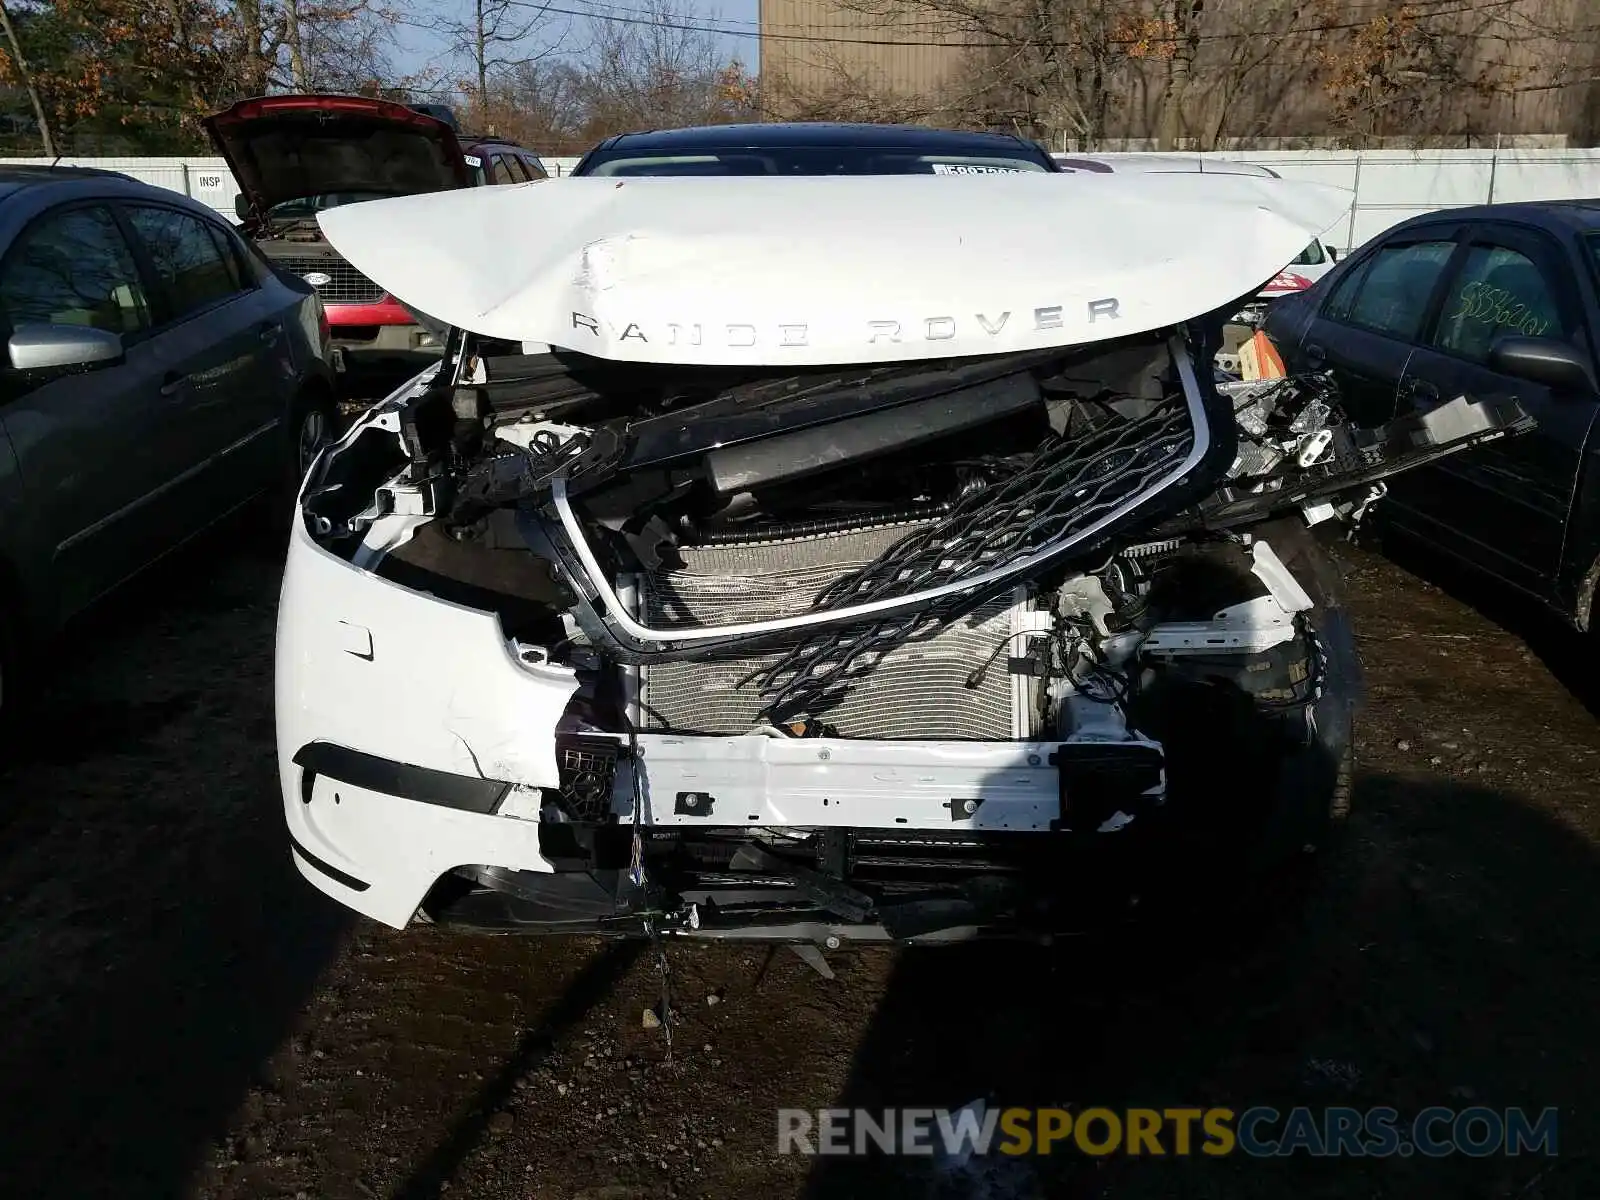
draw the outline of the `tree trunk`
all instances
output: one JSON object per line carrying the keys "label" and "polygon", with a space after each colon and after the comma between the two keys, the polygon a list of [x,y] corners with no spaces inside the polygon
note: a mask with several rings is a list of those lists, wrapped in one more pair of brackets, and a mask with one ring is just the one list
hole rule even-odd
{"label": "tree trunk", "polygon": [[305,93],[312,90],[308,72],[300,23],[299,0],[287,0],[284,11],[285,27],[285,39],[289,45],[291,80],[294,91]]}
{"label": "tree trunk", "polygon": [[262,47],[266,29],[259,0],[238,0],[237,11],[241,28],[243,52],[239,83],[246,96],[262,96],[268,91],[269,67],[263,60]]}
{"label": "tree trunk", "polygon": [[475,5],[475,52],[477,76],[477,90],[476,99],[478,111],[475,124],[482,132],[492,134],[493,130],[487,127],[486,121],[488,104],[487,87],[487,54],[488,34],[485,15],[485,0],[476,0]]}
{"label": "tree trunk", "polygon": [[1158,132],[1158,149],[1162,151],[1175,150],[1184,128],[1183,108],[1199,43],[1199,15],[1202,7],[1201,0],[1175,0],[1172,6],[1173,53],[1168,62],[1166,86],[1162,99]]}
{"label": "tree trunk", "polygon": [[1089,71],[1090,87],[1089,103],[1085,106],[1089,119],[1088,138],[1090,151],[1100,150],[1106,137],[1110,105],[1110,96],[1103,62],[1098,57]]}
{"label": "tree trunk", "polygon": [[1158,129],[1158,150],[1164,152],[1176,150],[1183,126],[1182,107],[1188,81],[1188,67],[1177,55],[1168,63],[1168,74],[1162,99]]}
{"label": "tree trunk", "polygon": [[53,158],[58,156],[54,136],[39,93],[27,64],[4,0],[0,0],[0,25],[8,42],[17,70],[18,78],[27,93],[40,133],[44,157]]}

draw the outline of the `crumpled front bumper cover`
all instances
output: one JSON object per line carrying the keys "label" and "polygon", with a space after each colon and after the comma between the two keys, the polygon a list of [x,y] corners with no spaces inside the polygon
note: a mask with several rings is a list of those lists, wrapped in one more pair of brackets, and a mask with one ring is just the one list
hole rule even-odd
{"label": "crumpled front bumper cover", "polygon": [[438,877],[465,863],[491,861],[520,870],[550,870],[539,849],[538,824],[487,814],[488,788],[557,786],[553,733],[577,685],[572,671],[518,659],[494,616],[401,587],[321,549],[298,524],[290,537],[279,611],[276,652],[275,711],[282,802],[297,864],[309,881],[355,910],[398,928],[405,925]]}

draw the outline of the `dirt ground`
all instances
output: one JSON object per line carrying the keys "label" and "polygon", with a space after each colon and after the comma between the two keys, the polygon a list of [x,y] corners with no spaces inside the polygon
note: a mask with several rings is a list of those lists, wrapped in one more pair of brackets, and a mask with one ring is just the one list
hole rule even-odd
{"label": "dirt ground", "polygon": [[[838,952],[830,983],[789,953],[675,945],[669,959],[680,1014],[672,1052],[640,1016],[660,995],[655,963],[639,946],[391,931],[350,917],[298,878],[284,838],[273,769],[271,674],[277,563],[225,531],[112,601],[59,649],[36,727],[0,777],[0,1007],[0,1195],[22,1198],[540,1198],[917,1196],[1296,1197],[1592,1197],[1600,1194],[1596,1013],[1600,1011],[1600,726],[1578,645],[1501,598],[1407,557],[1345,551],[1370,685],[1352,825],[1300,902],[1215,911],[1203,900],[1141,932],[1031,949]],[[958,1106],[981,1097],[998,1104],[1111,1105],[1480,1105],[1560,1108],[1560,1157],[1345,1160],[1088,1159],[1072,1153],[969,1176],[945,1175],[923,1163],[811,1160],[775,1153],[778,1106]]]}

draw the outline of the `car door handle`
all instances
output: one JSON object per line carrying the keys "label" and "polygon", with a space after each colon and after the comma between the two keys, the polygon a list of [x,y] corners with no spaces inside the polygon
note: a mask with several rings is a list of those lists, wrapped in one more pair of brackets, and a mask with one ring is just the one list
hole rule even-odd
{"label": "car door handle", "polygon": [[1319,368],[1326,362],[1326,350],[1318,344],[1307,344],[1303,349],[1304,356],[1308,364],[1313,368]]}
{"label": "car door handle", "polygon": [[272,344],[277,341],[280,331],[279,325],[274,322],[268,322],[260,327],[258,331],[258,338],[265,344]]}
{"label": "car door handle", "polygon": [[183,389],[187,381],[187,376],[181,375],[174,372],[168,372],[164,377],[159,390],[162,396],[172,396]]}

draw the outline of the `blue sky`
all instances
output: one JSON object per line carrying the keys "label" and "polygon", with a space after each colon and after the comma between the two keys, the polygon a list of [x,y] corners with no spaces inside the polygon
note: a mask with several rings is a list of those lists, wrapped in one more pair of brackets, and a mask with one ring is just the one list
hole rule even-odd
{"label": "blue sky", "polygon": [[[759,42],[756,31],[761,0],[677,0],[678,6],[694,21],[728,31],[717,36],[727,58],[739,58],[752,72],[759,67]],[[452,20],[463,19],[471,12],[470,0],[423,0],[412,24],[399,30],[400,51],[395,62],[402,73],[414,74],[441,57],[446,47],[446,40],[417,27],[440,15]],[[588,0],[550,0],[556,8],[620,15],[640,10],[639,0],[596,0],[592,7]],[[558,37],[563,23],[571,27],[570,42],[578,43],[581,35],[584,18],[551,15],[546,37]]]}

